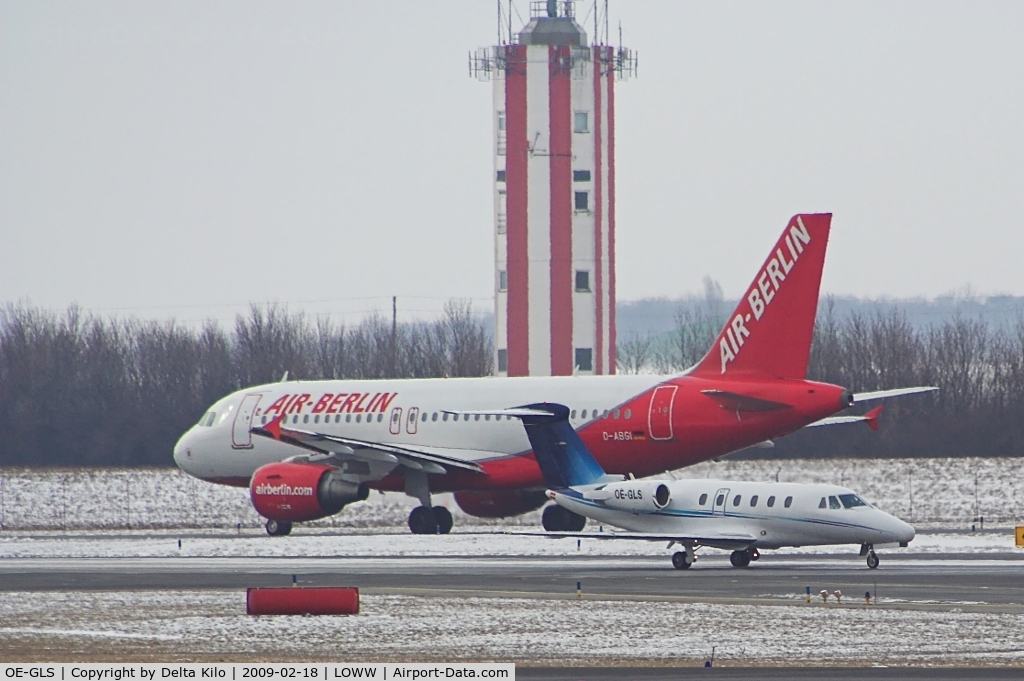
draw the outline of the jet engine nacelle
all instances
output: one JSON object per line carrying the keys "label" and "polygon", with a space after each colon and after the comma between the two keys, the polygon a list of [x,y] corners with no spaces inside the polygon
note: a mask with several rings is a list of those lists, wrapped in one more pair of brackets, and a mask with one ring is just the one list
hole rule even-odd
{"label": "jet engine nacelle", "polygon": [[626,482],[609,484],[598,492],[593,494],[593,498],[601,500],[605,506],[615,509],[636,512],[654,512],[664,508],[671,502],[671,493],[667,483],[656,481],[628,481]]}
{"label": "jet engine nacelle", "polygon": [[369,491],[365,484],[346,481],[340,477],[340,471],[333,467],[317,464],[280,462],[264,465],[254,472],[250,485],[250,495],[253,506],[260,515],[269,519],[284,522],[298,522],[314,520],[338,513],[346,504],[367,499]]}
{"label": "jet engine nacelle", "polygon": [[519,490],[508,490],[506,491],[468,492],[455,492],[454,497],[459,507],[466,513],[472,516],[483,518],[503,518],[523,514],[541,507],[547,500],[543,491]]}

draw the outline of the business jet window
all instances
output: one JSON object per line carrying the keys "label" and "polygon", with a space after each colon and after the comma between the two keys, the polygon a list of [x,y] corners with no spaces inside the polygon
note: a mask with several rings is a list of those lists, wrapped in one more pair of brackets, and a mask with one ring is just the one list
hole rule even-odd
{"label": "business jet window", "polygon": [[750,501],[750,505],[751,507],[755,507],[757,505],[758,501],[758,495],[755,495],[751,497]]}
{"label": "business jet window", "polygon": [[708,495],[704,492],[699,498],[698,504],[702,506],[706,504]]}
{"label": "business jet window", "polygon": [[838,495],[844,507],[848,509],[861,506],[867,506],[867,504],[856,495],[852,494]]}
{"label": "business jet window", "polygon": [[741,495],[736,495],[733,500],[733,505],[734,507],[739,506],[739,505],[741,501]]}
{"label": "business jet window", "polygon": [[829,509],[838,509],[842,508],[838,498],[835,496],[829,496]]}
{"label": "business jet window", "polygon": [[822,497],[819,504],[819,509],[823,509],[827,508],[827,506],[826,497]]}
{"label": "business jet window", "polygon": [[785,500],[784,504],[785,508],[790,508],[792,504],[793,498],[794,497],[790,496],[785,499]]}
{"label": "business jet window", "polygon": [[770,496],[767,501],[766,503],[769,508],[773,507],[775,502],[775,496]]}
{"label": "business jet window", "polygon": [[724,495],[719,495],[716,499],[715,504],[716,506],[720,506],[724,505],[725,498]]}

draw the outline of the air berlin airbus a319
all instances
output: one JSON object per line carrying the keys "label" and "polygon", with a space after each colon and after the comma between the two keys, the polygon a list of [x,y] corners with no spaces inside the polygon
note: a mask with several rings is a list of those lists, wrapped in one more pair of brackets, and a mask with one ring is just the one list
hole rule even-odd
{"label": "air berlin airbus a319", "polygon": [[[431,493],[454,492],[458,505],[471,516],[492,517],[516,516],[545,504],[545,484],[515,407],[544,402],[568,405],[571,423],[603,469],[611,473],[644,476],[686,466],[776,438],[806,426],[863,421],[875,428],[878,408],[862,416],[833,416],[859,402],[932,389],[910,388],[856,395],[840,386],[805,380],[806,370],[831,219],[831,214],[794,215],[704,358],[685,373],[670,376],[514,377],[443,379],[288,381],[243,389],[218,401],[177,443],[173,458],[185,472],[212,482],[249,487],[253,506],[267,520],[267,531],[274,536],[289,533],[293,523],[334,515],[349,503],[365,499],[370,488],[404,492],[422,502],[408,517],[413,533],[448,533],[453,523],[447,508],[431,506]],[[543,515],[546,530],[579,531],[586,519],[562,512]]]}

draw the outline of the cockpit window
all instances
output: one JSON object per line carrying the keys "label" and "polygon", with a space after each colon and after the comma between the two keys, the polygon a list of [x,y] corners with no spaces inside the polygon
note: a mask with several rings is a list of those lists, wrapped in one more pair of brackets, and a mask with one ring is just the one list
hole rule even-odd
{"label": "cockpit window", "polygon": [[820,500],[819,507],[817,508],[822,509],[828,508],[827,507],[826,497],[822,497]]}
{"label": "cockpit window", "polygon": [[855,494],[846,494],[838,496],[844,507],[848,509],[861,506],[867,506],[867,504]]}
{"label": "cockpit window", "polygon": [[217,415],[216,412],[210,411],[206,421],[205,426],[209,427],[212,426]]}
{"label": "cockpit window", "polygon": [[835,509],[841,509],[841,504],[836,496],[829,496],[829,508],[834,510]]}

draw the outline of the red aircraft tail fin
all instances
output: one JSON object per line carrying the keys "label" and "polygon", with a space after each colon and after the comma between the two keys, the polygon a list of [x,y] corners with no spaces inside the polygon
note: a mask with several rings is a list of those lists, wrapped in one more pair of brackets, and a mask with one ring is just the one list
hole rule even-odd
{"label": "red aircraft tail fin", "polygon": [[783,378],[805,378],[823,267],[832,216],[827,214],[801,214],[793,217],[706,355],[691,372],[697,376],[716,376],[755,373],[766,374]]}

